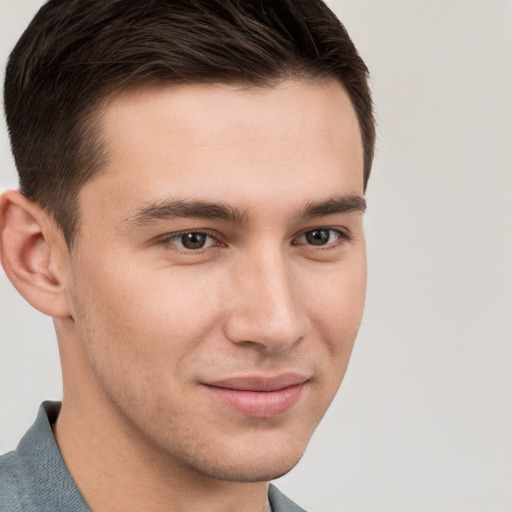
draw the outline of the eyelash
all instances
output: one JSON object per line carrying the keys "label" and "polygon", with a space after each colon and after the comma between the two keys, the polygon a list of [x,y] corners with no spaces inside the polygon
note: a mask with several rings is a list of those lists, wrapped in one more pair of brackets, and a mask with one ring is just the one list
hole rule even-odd
{"label": "eyelash", "polygon": [[161,241],[167,244],[178,245],[173,243],[173,241],[180,241],[183,236],[190,234],[199,235],[203,235],[215,241],[216,242],[204,247],[202,247],[196,250],[178,246],[181,252],[188,254],[194,253],[195,254],[201,254],[203,251],[212,246],[218,246],[223,243],[216,237],[210,233],[205,231],[199,230],[192,230],[190,231],[185,231],[170,235],[165,236]]}
{"label": "eyelash", "polygon": [[302,244],[293,242],[298,238],[301,238],[306,236],[310,233],[317,231],[330,231],[329,239],[333,233],[337,236],[337,241],[324,244],[317,244],[319,245],[305,243],[304,245],[308,245],[308,246],[316,249],[316,250],[320,249],[327,250],[337,246],[341,245],[346,242],[350,242],[352,239],[351,235],[347,231],[328,227],[319,227],[317,228],[309,229],[301,234],[292,241],[293,245],[300,245]]}
{"label": "eyelash", "polygon": [[[301,245],[305,245],[317,250],[328,250],[344,244],[344,243],[352,241],[352,236],[348,231],[337,228],[323,227],[317,227],[304,231],[292,240],[292,245],[296,246]],[[190,230],[168,235],[160,239],[160,242],[177,247],[180,252],[184,254],[201,254],[210,247],[223,245],[219,238],[209,232],[201,230]],[[183,236],[188,235],[203,235],[215,241],[205,247],[204,246],[197,249],[189,249],[172,242],[180,242]],[[329,238],[334,234],[337,236],[337,240],[323,244],[314,245],[316,244],[299,243],[295,241],[315,231],[330,231]]]}

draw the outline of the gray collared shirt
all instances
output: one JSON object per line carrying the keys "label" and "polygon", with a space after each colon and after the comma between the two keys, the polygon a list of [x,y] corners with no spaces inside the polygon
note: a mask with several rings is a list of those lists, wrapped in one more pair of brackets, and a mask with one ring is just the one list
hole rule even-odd
{"label": "gray collared shirt", "polygon": [[[67,468],[54,438],[51,427],[60,412],[60,402],[44,402],[40,408],[35,422],[22,439],[16,449],[0,457],[0,512],[90,512],[90,509],[76,486]],[[285,496],[274,486],[270,484],[268,497],[273,512],[306,512]]]}

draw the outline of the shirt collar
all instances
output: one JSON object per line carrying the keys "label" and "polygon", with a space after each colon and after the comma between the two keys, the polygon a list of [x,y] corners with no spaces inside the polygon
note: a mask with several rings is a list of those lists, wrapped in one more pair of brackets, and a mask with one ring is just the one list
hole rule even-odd
{"label": "shirt collar", "polygon": [[17,451],[21,480],[20,484],[23,488],[22,492],[27,510],[37,510],[41,512],[63,512],[71,510],[75,512],[91,512],[73,480],[63,459],[52,432],[51,424],[56,420],[60,410],[60,402],[47,402],[41,405],[35,422],[18,444]]}

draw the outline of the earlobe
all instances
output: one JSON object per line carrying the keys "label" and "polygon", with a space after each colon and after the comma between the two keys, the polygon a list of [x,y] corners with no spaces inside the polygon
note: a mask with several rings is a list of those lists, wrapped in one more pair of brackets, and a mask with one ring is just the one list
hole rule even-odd
{"label": "earlobe", "polygon": [[61,232],[46,212],[16,190],[9,190],[0,195],[0,260],[7,275],[20,294],[35,308],[44,313],[53,317],[65,317],[70,315],[65,289],[65,277],[64,266],[67,256],[67,251]]}

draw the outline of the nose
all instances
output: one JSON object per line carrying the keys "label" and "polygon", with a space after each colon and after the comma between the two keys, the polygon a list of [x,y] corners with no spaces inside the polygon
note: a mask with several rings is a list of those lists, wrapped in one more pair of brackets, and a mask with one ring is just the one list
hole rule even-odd
{"label": "nose", "polygon": [[283,351],[299,342],[305,335],[307,322],[301,303],[297,279],[295,279],[292,265],[286,261],[286,257],[278,250],[262,250],[259,255],[240,261],[236,272],[232,272],[232,280],[230,304],[225,329],[225,334],[231,342],[238,344],[256,345],[268,352]]}

